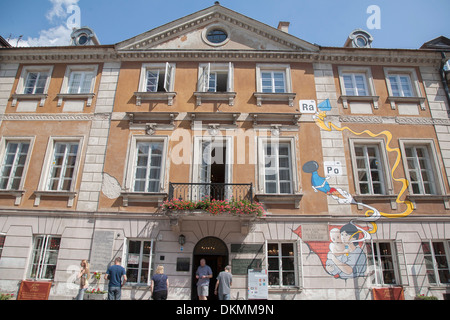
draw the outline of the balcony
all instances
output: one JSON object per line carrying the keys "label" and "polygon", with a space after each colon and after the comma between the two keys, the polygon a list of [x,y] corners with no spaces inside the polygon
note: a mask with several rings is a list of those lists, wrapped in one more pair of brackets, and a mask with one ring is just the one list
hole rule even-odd
{"label": "balcony", "polygon": [[252,203],[253,201],[253,197],[252,184],[210,183],[169,183],[169,191],[168,200],[178,199],[192,201],[200,201],[206,198],[213,200],[232,200],[239,201],[246,200]]}

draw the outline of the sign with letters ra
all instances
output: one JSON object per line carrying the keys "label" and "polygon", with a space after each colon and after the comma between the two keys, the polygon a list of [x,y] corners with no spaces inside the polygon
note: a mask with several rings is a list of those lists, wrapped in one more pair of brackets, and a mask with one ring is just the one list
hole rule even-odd
{"label": "sign with letters ra", "polygon": [[299,110],[301,113],[310,114],[315,114],[317,110],[316,101],[314,100],[300,100],[299,103]]}

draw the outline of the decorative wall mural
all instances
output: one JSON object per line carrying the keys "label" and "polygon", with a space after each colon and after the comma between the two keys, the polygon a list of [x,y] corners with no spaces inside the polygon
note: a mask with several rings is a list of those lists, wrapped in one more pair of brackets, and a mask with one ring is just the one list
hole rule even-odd
{"label": "decorative wall mural", "polygon": [[[381,218],[398,218],[405,217],[412,213],[414,209],[413,202],[402,199],[409,183],[407,179],[394,177],[394,173],[400,164],[401,158],[400,149],[391,147],[392,133],[386,130],[379,133],[374,133],[369,130],[357,132],[347,127],[338,127],[330,121],[326,122],[327,112],[332,108],[328,99],[317,105],[318,110],[313,117],[317,126],[326,131],[348,131],[357,136],[382,137],[386,143],[386,149],[388,153],[396,153],[396,161],[390,170],[390,174],[393,181],[401,183],[402,187],[396,199],[396,203],[400,204],[404,211],[399,213],[384,213],[373,207],[361,202],[357,202],[348,191],[331,185],[328,181],[330,176],[323,177],[319,173],[319,163],[313,160],[306,162],[302,168],[303,172],[311,174],[311,187],[316,192],[321,192],[335,200],[337,204],[357,205],[366,209],[364,216],[356,218],[341,226],[329,226],[329,241],[304,241],[314,253],[318,255],[326,272],[338,279],[346,279],[364,276],[367,268],[367,258],[364,252],[364,244],[371,240],[373,235],[377,230],[377,221]],[[303,239],[301,225],[293,232]]]}

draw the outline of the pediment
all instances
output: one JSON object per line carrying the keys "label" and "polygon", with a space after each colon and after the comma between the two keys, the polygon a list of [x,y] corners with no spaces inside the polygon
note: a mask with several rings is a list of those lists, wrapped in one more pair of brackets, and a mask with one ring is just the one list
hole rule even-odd
{"label": "pediment", "polygon": [[[162,50],[259,50],[282,51],[319,51],[318,47],[310,43],[277,29],[216,4],[213,6],[144,33],[115,45],[118,51]],[[226,42],[218,45],[213,45],[207,41],[206,34],[213,28],[217,28],[226,31],[228,37]]]}

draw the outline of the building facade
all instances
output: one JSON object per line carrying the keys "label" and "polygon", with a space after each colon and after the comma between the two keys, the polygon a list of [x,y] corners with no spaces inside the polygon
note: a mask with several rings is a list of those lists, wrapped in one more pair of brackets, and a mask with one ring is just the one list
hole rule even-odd
{"label": "building facade", "polygon": [[[92,272],[104,273],[115,257],[121,257],[129,279],[122,292],[126,299],[150,299],[149,282],[155,266],[163,265],[170,280],[169,299],[196,299],[195,272],[201,258],[205,258],[216,276],[229,263],[233,273],[232,299],[247,299],[253,294],[248,287],[248,269],[262,269],[267,275],[268,299],[373,299],[394,292],[409,300],[420,294],[448,298],[450,287],[449,179],[450,169],[450,126],[444,82],[440,81],[441,53],[430,49],[407,50],[370,48],[371,36],[359,29],[343,48],[315,46],[288,33],[289,23],[283,22],[276,29],[217,4],[114,45],[100,45],[97,40],[86,43],[79,32],[73,46],[46,48],[0,48],[0,152],[1,161],[0,208],[0,290],[15,293],[22,279],[53,281],[50,299],[70,299],[78,293],[76,275],[81,259],[89,259]],[[93,289],[107,284],[91,280]]]}

